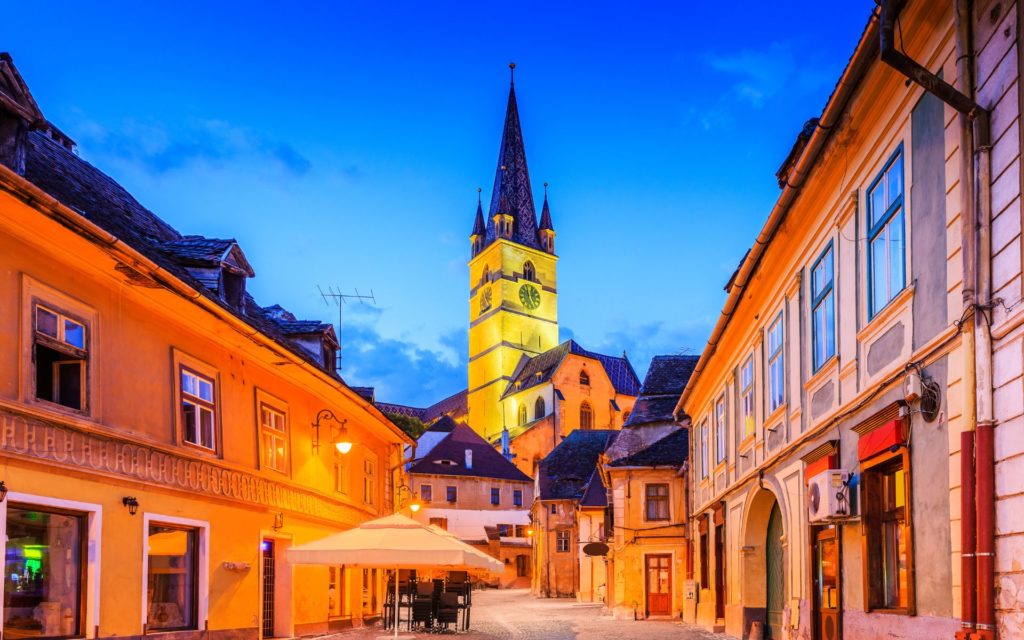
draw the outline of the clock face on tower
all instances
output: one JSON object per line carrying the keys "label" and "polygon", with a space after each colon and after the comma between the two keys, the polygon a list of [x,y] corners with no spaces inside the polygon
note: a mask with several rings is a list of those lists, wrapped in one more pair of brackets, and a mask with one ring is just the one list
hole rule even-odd
{"label": "clock face on tower", "polygon": [[534,286],[529,284],[523,284],[519,290],[519,298],[521,302],[527,309],[532,310],[536,309],[540,303],[540,294]]}

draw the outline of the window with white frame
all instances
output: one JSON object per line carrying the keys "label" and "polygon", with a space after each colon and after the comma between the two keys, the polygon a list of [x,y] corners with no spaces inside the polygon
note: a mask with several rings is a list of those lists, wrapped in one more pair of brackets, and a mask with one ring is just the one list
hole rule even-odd
{"label": "window with white frame", "polygon": [[727,423],[725,397],[723,393],[716,402],[715,411],[715,427],[716,449],[716,462],[721,462],[725,460],[727,447]]}
{"label": "window with white frame", "polygon": [[868,292],[869,317],[873,317],[893,300],[906,285],[905,260],[905,236],[903,154],[901,146],[887,162],[885,166],[869,187],[867,192]]}
{"label": "window with white frame", "polygon": [[216,450],[215,432],[216,418],[215,384],[213,380],[183,366],[180,370],[182,435],[184,442],[210,450]]}
{"label": "window with white frame", "polygon": [[425,503],[429,503],[432,502],[432,484],[421,484],[419,493],[421,501]]}
{"label": "window with white frame", "polygon": [[199,585],[198,566],[198,552],[199,532],[198,528],[152,522],[148,528],[147,548],[148,552],[147,569],[147,629],[165,631],[174,630],[197,629],[199,625],[198,614]]}
{"label": "window with white frame", "polygon": [[266,403],[260,402],[260,424],[264,467],[284,473],[288,471],[287,421],[285,412],[278,409]]}
{"label": "window with white frame", "polygon": [[785,375],[783,346],[784,348],[784,325],[781,311],[768,329],[768,369],[769,373],[768,388],[768,398],[769,412],[773,412],[784,403],[785,395]]}
{"label": "window with white frame", "polygon": [[703,478],[708,476],[708,456],[707,429],[708,431],[707,419],[701,423],[701,424],[698,430],[699,442],[699,451],[700,459],[701,477]]}
{"label": "window with white frame", "polygon": [[347,495],[349,493],[348,468],[342,456],[339,452],[335,452],[334,469],[334,478],[335,490],[339,493]]}
{"label": "window with white frame", "polygon": [[740,404],[742,436],[745,439],[754,435],[755,429],[755,418],[754,414],[755,408],[754,367],[753,356],[749,356],[743,364],[740,370],[740,386],[741,400]]}
{"label": "window with white frame", "polygon": [[556,552],[568,552],[570,545],[570,530],[558,530],[556,534]]}
{"label": "window with white frame", "polygon": [[375,472],[376,465],[373,460],[366,459],[364,462],[364,479],[363,502],[368,505],[374,505],[375,499],[377,488],[377,484]]}
{"label": "window with white frame", "polygon": [[88,329],[85,323],[52,308],[37,304],[34,309],[33,356],[35,368],[35,398],[84,412],[87,408],[87,395]]}
{"label": "window with white frame", "polygon": [[812,326],[812,368],[816,373],[835,353],[835,326],[833,250],[831,242],[815,262],[811,270],[811,304]]}

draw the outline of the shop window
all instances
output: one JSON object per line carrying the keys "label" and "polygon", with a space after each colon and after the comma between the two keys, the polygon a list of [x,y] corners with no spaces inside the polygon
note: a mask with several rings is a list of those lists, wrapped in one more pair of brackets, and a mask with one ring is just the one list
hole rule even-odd
{"label": "shop window", "polygon": [[560,530],[556,532],[556,552],[568,552],[570,544],[570,530]]}
{"label": "shop window", "polygon": [[741,367],[740,374],[741,406],[740,406],[743,439],[753,436],[755,431],[755,419],[754,415],[755,405],[754,376],[754,369],[753,356],[749,356]]}
{"label": "shop window", "polygon": [[260,403],[260,423],[262,443],[263,461],[264,467],[284,473],[288,472],[288,457],[287,424],[286,414],[282,411],[265,403]]}
{"label": "shop window", "polygon": [[580,429],[589,430],[593,428],[593,412],[591,407],[587,402],[583,402],[580,408]]}
{"label": "shop window", "polygon": [[184,442],[210,450],[216,450],[215,428],[216,418],[215,384],[214,380],[182,366],[180,373],[182,435]]}
{"label": "shop window", "polygon": [[458,493],[457,486],[446,486],[446,498],[447,502],[452,503],[456,503],[458,498]]}
{"label": "shop window", "polygon": [[525,404],[519,406],[518,413],[518,425],[523,426],[527,424],[528,420],[528,415],[527,408]]}
{"label": "shop window", "polygon": [[34,312],[33,354],[35,369],[35,398],[82,411],[86,410],[88,347],[88,329],[86,324],[62,313],[41,305],[35,305]]}
{"label": "shop window", "polygon": [[902,147],[891,158],[869,187],[867,193],[868,279],[869,317],[873,317],[904,289],[906,283],[905,264],[905,238],[903,198],[904,191]]}
{"label": "shop window", "polygon": [[523,506],[523,492],[519,489],[515,489],[513,492],[513,505],[517,507]]}
{"label": "shop window", "polygon": [[768,393],[769,413],[773,412],[783,404],[785,395],[785,379],[783,347],[784,343],[784,325],[781,311],[768,329],[768,360],[769,378]]}
{"label": "shop window", "polygon": [[4,564],[3,636],[9,638],[51,638],[83,635],[85,538],[86,517],[81,514],[38,508],[33,506],[10,504],[7,509],[6,530],[7,543]]}
{"label": "shop window", "polygon": [[909,455],[905,448],[894,454],[884,454],[862,463],[864,540],[865,549],[867,602],[869,610],[881,610],[912,615],[914,610],[913,581],[913,545],[910,536],[910,523],[911,511],[909,507],[910,485]]}
{"label": "shop window", "polygon": [[420,484],[420,499],[425,503],[430,503],[432,500],[432,484]]}
{"label": "shop window", "polygon": [[493,505],[500,505],[501,500],[500,499],[500,488],[492,487],[490,491],[490,503]]}
{"label": "shop window", "polygon": [[147,618],[146,629],[150,631],[159,630],[198,629],[197,613],[198,605],[198,529],[151,523],[148,530],[147,549]]}
{"label": "shop window", "polygon": [[715,429],[716,451],[716,462],[721,462],[725,460],[727,449],[727,421],[725,400],[725,396],[721,395],[716,403],[715,410]]}
{"label": "shop window", "polygon": [[535,415],[534,419],[538,420],[542,418],[546,415],[546,408],[544,399],[542,397],[538,397],[535,402]]}
{"label": "shop window", "polygon": [[670,518],[669,499],[669,489],[668,484],[648,484],[645,488],[645,519],[649,521],[668,521]]}
{"label": "shop window", "polygon": [[816,373],[835,353],[835,324],[833,254],[831,242],[821,256],[816,260],[811,270],[811,304],[812,326],[812,368]]}

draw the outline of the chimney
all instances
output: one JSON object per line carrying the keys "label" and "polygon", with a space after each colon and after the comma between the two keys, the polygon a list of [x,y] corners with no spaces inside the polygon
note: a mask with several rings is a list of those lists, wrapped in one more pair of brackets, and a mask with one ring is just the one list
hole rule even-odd
{"label": "chimney", "polygon": [[473,457],[471,449],[465,449],[465,465],[466,469],[473,469]]}
{"label": "chimney", "polygon": [[43,116],[14,65],[10,55],[6,53],[0,53],[0,163],[20,175],[25,174],[25,159],[27,136],[31,128],[46,125]]}

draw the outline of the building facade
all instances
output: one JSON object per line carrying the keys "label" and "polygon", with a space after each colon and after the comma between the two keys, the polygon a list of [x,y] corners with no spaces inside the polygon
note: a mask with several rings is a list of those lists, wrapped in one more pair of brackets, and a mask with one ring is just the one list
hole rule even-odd
{"label": "building facade", "polygon": [[[975,168],[989,150],[968,141],[994,100],[1015,82],[1015,68],[990,85],[992,94],[972,89],[966,71],[973,62],[964,33],[1005,39],[983,23],[1002,14],[993,5],[966,15],[958,31],[954,3],[880,2],[821,117],[809,122],[777,175],[783,191],[755,244],[729,283],[727,304],[677,408],[690,417],[695,580],[688,618],[743,638],[757,625],[771,638],[824,638],[953,637],[984,599],[967,595],[974,587],[962,572],[962,435],[983,427],[974,410],[976,391],[972,292],[975,287]],[[1015,116],[991,119],[993,138],[1009,128]],[[933,93],[910,81],[904,71],[933,88]],[[902,41],[893,45],[897,18]]]}
{"label": "building facade", "polygon": [[43,117],[8,55],[0,54],[0,441],[0,522],[4,564],[3,634],[12,637],[132,637],[173,631],[175,638],[252,638],[311,634],[351,625],[379,612],[381,575],[335,567],[290,566],[287,548],[391,512],[393,487],[403,481],[401,450],[410,440],[335,373],[336,338],[330,325],[297,319],[279,306],[261,307],[244,289],[254,270],[235,241],[185,236],[137,202],[123,187],[75,154],[73,142]]}

